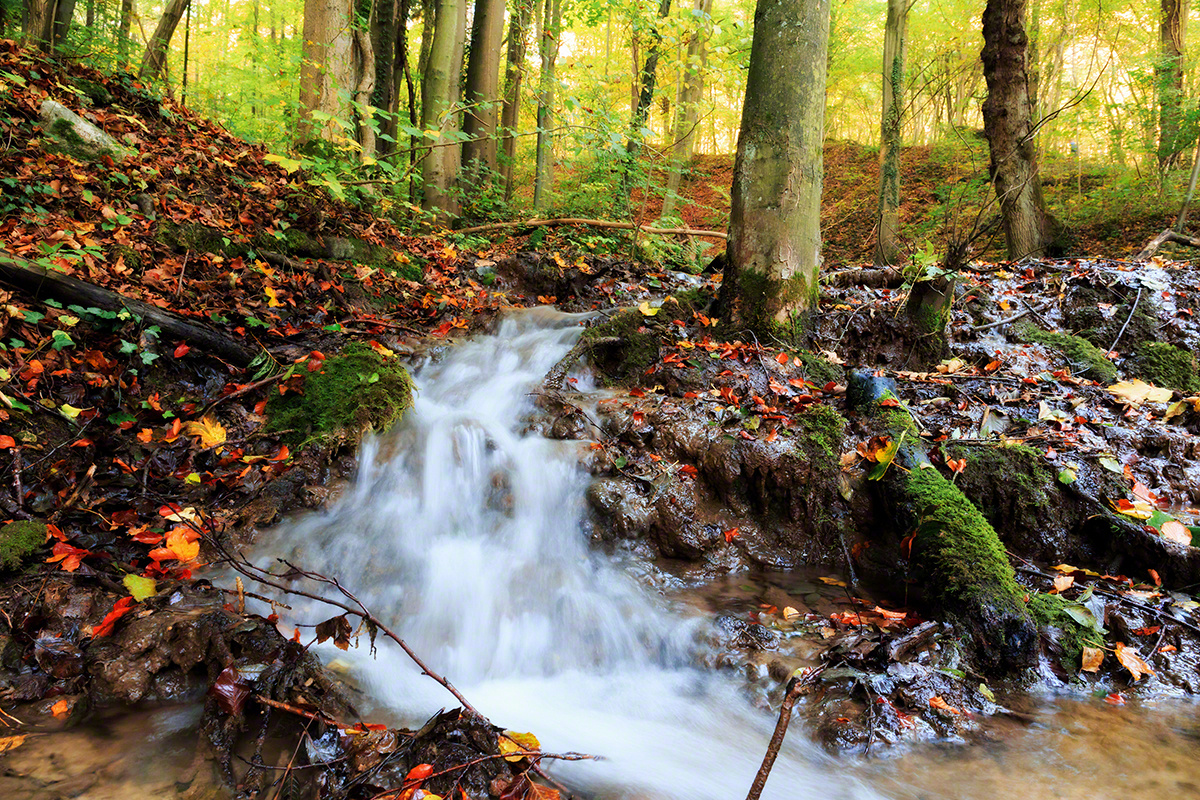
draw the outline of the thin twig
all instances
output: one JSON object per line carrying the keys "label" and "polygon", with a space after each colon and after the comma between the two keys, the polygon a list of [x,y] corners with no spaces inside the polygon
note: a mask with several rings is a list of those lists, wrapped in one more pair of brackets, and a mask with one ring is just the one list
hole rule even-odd
{"label": "thin twig", "polygon": [[1132,319],[1137,309],[1142,293],[1142,286],[1139,285],[1135,299],[1130,312],[1124,324],[1109,349],[1109,352],[1115,351],[1116,347],[1126,330]]}
{"label": "thin twig", "polygon": [[782,745],[790,721],[792,709],[799,698],[803,694],[811,687],[815,680],[825,669],[823,665],[791,679],[781,705],[779,717],[763,761],[747,796],[747,800],[758,800]]}
{"label": "thin twig", "polygon": [[1030,314],[1038,314],[1042,311],[1047,309],[1053,304],[1046,304],[1038,308],[1028,307],[1025,310],[1007,318],[994,322],[982,325],[970,327],[968,330],[975,332],[986,330],[1004,325],[1018,320]]}

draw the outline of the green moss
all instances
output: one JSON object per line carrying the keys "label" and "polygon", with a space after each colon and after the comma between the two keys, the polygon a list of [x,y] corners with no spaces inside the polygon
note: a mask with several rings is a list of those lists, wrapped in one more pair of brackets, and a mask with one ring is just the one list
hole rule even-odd
{"label": "green moss", "polygon": [[1103,647],[1103,637],[1096,631],[1081,625],[1063,609],[1069,605],[1078,605],[1065,600],[1062,596],[1042,593],[1031,596],[1028,606],[1030,614],[1039,625],[1058,628],[1062,632],[1058,641],[1063,650],[1063,666],[1074,670],[1081,667],[1082,651],[1085,646],[1096,647]]}
{"label": "green moss", "polygon": [[809,380],[818,385],[823,386],[831,382],[836,383],[845,383],[846,376],[845,371],[840,365],[836,365],[819,355],[808,351],[802,351],[797,354],[801,360],[805,374]]}
{"label": "green moss", "polygon": [[244,255],[247,251],[246,247],[230,240],[222,231],[196,223],[177,223],[170,221],[164,221],[159,224],[155,237],[157,241],[178,251],[204,253],[213,253],[229,256]]}
{"label": "green moss", "polygon": [[[741,269],[737,275],[737,323],[754,331],[762,338],[780,336],[786,339],[796,339],[798,331],[778,320],[777,315],[782,312],[803,312],[816,307],[819,293],[819,283],[800,272],[784,280],[773,278],[764,273],[748,269]],[[790,318],[794,319],[797,313],[790,313]]]}
{"label": "green moss", "polygon": [[811,444],[810,450],[816,450],[828,458],[829,465],[837,465],[837,455],[841,449],[847,422],[830,404],[812,405],[804,412],[794,418]]}
{"label": "green moss", "polygon": [[16,570],[24,561],[45,543],[47,534],[47,523],[36,520],[14,521],[0,528],[0,571]]}
{"label": "green moss", "polygon": [[349,434],[357,436],[368,429],[382,430],[398,421],[412,402],[412,383],[407,371],[392,358],[385,357],[368,345],[356,342],[349,345],[341,355],[327,359],[319,371],[306,375],[301,395],[291,393],[273,398],[267,406],[269,431],[294,431],[290,436],[291,441],[301,441],[313,437]]}
{"label": "green moss", "polygon": [[912,550],[914,562],[927,581],[927,588],[944,611],[954,614],[968,608],[983,608],[1024,618],[1026,614],[1022,600],[1024,592],[1018,584],[998,535],[981,513],[954,484],[932,468],[916,468],[908,475],[904,488],[917,517],[917,527]]}
{"label": "green moss", "polygon": [[903,409],[891,408],[885,408],[879,411],[879,417],[888,431],[894,436],[906,435],[906,439],[911,442],[920,434],[912,415]]}
{"label": "green moss", "polygon": [[1198,375],[1196,358],[1189,352],[1169,344],[1158,342],[1147,342],[1136,349],[1136,366],[1139,376],[1153,385],[1174,389],[1189,394],[1200,392],[1200,375]]}
{"label": "green moss", "polygon": [[592,364],[597,370],[600,381],[604,386],[628,385],[636,382],[645,371],[658,360],[662,337],[655,325],[655,317],[646,317],[636,310],[623,310],[601,325],[590,328],[583,333],[582,341],[587,343],[605,339],[616,339],[620,342],[615,346],[594,348],[589,357]]}
{"label": "green moss", "polygon": [[1024,341],[1040,344],[1057,350],[1065,356],[1073,371],[1082,376],[1086,375],[1104,383],[1109,383],[1115,380],[1117,375],[1116,367],[1107,358],[1104,352],[1082,337],[1056,331],[1045,331],[1030,324],[1019,324],[1017,328],[1017,335]]}

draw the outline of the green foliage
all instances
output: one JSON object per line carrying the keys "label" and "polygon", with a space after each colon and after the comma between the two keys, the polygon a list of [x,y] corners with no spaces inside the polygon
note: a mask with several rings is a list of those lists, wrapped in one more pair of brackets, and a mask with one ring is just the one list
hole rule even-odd
{"label": "green foliage", "polygon": [[322,436],[357,436],[369,429],[381,431],[398,421],[412,402],[412,382],[407,372],[393,357],[388,358],[367,344],[355,342],[346,347],[341,355],[326,359],[316,373],[298,372],[304,376],[302,394],[291,393],[273,397],[267,407],[268,431],[292,431],[288,437],[294,442]]}
{"label": "green foliage", "polygon": [[1136,351],[1136,363],[1139,374],[1148,382],[1158,386],[1174,389],[1187,394],[1200,393],[1200,378],[1196,357],[1190,352],[1166,343],[1156,342],[1148,342],[1139,346]]}
{"label": "green foliage", "polygon": [[1078,669],[1081,665],[1082,651],[1083,647],[1103,647],[1103,636],[1095,628],[1082,625],[1079,621],[1080,614],[1073,615],[1066,610],[1068,607],[1079,608],[1079,604],[1069,602],[1060,595],[1043,593],[1038,593],[1031,596],[1028,605],[1030,614],[1039,625],[1059,629],[1058,643],[1063,652],[1063,666],[1072,669]]}
{"label": "green foliage", "polygon": [[47,536],[47,523],[36,520],[19,520],[0,526],[0,572],[15,570],[45,543]]}
{"label": "green foliage", "polygon": [[1044,331],[1031,324],[1023,324],[1017,326],[1018,336],[1025,341],[1041,344],[1061,352],[1074,372],[1082,376],[1088,376],[1105,383],[1110,383],[1116,379],[1117,373],[1116,367],[1106,357],[1105,352],[1081,337],[1058,331]]}

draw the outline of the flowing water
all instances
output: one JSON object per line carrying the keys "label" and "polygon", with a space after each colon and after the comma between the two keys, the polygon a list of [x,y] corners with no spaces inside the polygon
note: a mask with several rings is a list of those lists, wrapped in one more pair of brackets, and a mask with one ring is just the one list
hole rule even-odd
{"label": "flowing water", "polygon": [[[338,576],[380,617],[396,621],[399,634],[491,720],[508,728],[536,733],[546,751],[580,751],[605,756],[605,761],[557,764],[555,775],[597,796],[702,800],[745,796],[775,721],[752,707],[733,678],[693,667],[701,620],[687,618],[605,556],[590,551],[582,523],[586,477],[577,466],[581,443],[553,441],[521,430],[532,407],[530,393],[579,336],[579,319],[543,309],[511,316],[496,333],[461,345],[416,372],[419,395],[401,427],[363,450],[359,477],[330,510],[298,520],[276,534],[260,558],[279,553],[310,569]],[[815,750],[801,730],[789,736],[764,794],[775,798],[1010,797],[985,783],[948,792],[954,759],[921,757],[900,772],[884,764],[848,768]],[[380,705],[407,722],[418,722],[455,701],[443,688],[419,673],[398,650],[381,645],[377,658],[351,650],[353,673]],[[1041,739],[1037,745],[1013,750],[1031,753],[1030,764],[1047,763]],[[299,609],[298,621],[313,622],[319,611]]]}

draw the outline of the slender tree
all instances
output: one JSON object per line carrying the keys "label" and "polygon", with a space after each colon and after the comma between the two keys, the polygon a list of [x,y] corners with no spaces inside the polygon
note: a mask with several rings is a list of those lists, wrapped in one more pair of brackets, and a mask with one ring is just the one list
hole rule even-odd
{"label": "slender tree", "polygon": [[463,130],[467,137],[463,145],[462,161],[466,172],[475,175],[483,171],[495,172],[497,168],[497,131],[500,107],[499,70],[504,28],[505,0],[475,0],[470,53],[468,58],[464,96],[467,106],[464,115]]}
{"label": "slender tree", "polygon": [[352,115],[347,97],[357,86],[354,73],[352,7],[350,0],[305,0],[299,94],[300,120],[297,143],[303,147],[311,146],[321,140],[332,140],[339,130],[335,120],[348,120]]}
{"label": "slender tree", "polygon": [[53,41],[55,18],[57,3],[53,0],[28,0],[25,11],[23,35],[23,43],[28,47],[49,51],[53,49]]}
{"label": "slender tree", "polygon": [[663,204],[662,216],[674,215],[678,195],[682,182],[683,171],[692,160],[699,117],[699,107],[704,91],[704,74],[707,63],[707,41],[710,29],[712,0],[694,0],[692,11],[695,28],[690,34],[683,69],[684,73],[678,96],[666,193]]}
{"label": "slender tree", "polygon": [[562,0],[545,0],[540,9],[540,32],[539,41],[541,68],[539,83],[537,118],[536,168],[534,198],[534,207],[540,211],[546,206],[553,177],[553,135],[556,77],[556,67],[562,23]]}
{"label": "slender tree", "polygon": [[883,49],[880,164],[875,262],[880,265],[894,265],[899,263],[902,256],[898,235],[899,224],[901,145],[907,19],[911,0],[888,0]]}
{"label": "slender tree", "polygon": [[1027,78],[1027,41],[1024,25],[1026,0],[988,0],[983,15],[984,45],[981,56],[988,93],[982,108],[985,134],[989,144],[990,161],[989,171],[1000,206],[1008,257],[1013,260],[1043,255],[1052,237],[1053,222],[1046,212],[1039,175]]}
{"label": "slender tree", "polygon": [[519,122],[521,91],[527,47],[528,34],[535,0],[516,0],[516,7],[510,17],[505,74],[504,100],[500,123],[502,131],[503,153],[500,159],[500,170],[504,180],[506,201],[511,199],[513,190],[513,168],[515,160],[517,139],[514,135]]}
{"label": "slender tree", "polygon": [[172,37],[191,0],[169,0],[154,32],[147,43],[138,76],[143,79],[160,77],[165,71],[168,48]]}
{"label": "slender tree", "polygon": [[451,190],[457,176],[457,148],[453,146],[456,117],[452,108],[457,88],[457,75],[461,61],[455,61],[456,52],[461,53],[460,46],[456,45],[460,7],[465,0],[437,0],[435,16],[426,18],[427,25],[431,20],[433,24],[427,63],[422,84],[422,130],[440,132],[424,156],[422,162],[422,175],[424,187],[423,208],[434,213],[438,222],[445,224],[458,213],[458,204]]}
{"label": "slender tree", "polygon": [[[623,203],[627,203],[632,189],[633,166],[639,154],[642,135],[641,131],[646,125],[654,95],[657,75],[657,67],[661,54],[662,35],[657,21],[669,17],[672,0],[660,0],[657,19],[650,29],[651,45],[638,76],[638,87],[635,93],[630,125],[630,133],[626,146],[626,161],[622,178],[621,199]],[[636,69],[637,59],[635,49],[634,64]]]}
{"label": "slender tree", "polygon": [[723,286],[724,312],[753,329],[766,330],[816,305],[820,259],[820,206],[823,176],[822,153],[830,0],[759,0],[755,13],[755,25],[733,177],[729,239]]}
{"label": "slender tree", "polygon": [[1187,143],[1183,128],[1184,68],[1184,46],[1188,8],[1188,0],[1161,0],[1160,31],[1160,55],[1155,67],[1159,112],[1159,137],[1157,154],[1160,170],[1166,170],[1176,165]]}

